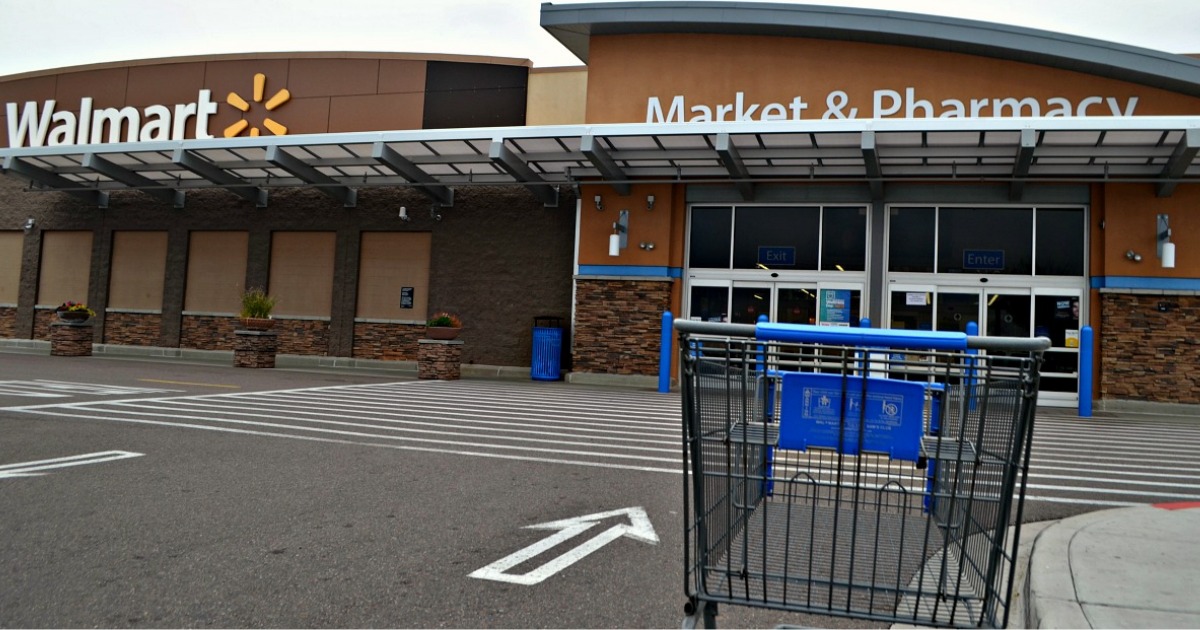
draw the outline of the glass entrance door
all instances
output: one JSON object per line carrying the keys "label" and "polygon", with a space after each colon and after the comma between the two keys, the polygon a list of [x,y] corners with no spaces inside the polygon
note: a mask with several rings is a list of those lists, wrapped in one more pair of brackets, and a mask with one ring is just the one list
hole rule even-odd
{"label": "glass entrance door", "polygon": [[708,280],[692,280],[688,292],[687,317],[691,320],[753,324],[764,314],[770,322],[843,326],[858,326],[863,313],[862,285],[857,283],[820,283]]}

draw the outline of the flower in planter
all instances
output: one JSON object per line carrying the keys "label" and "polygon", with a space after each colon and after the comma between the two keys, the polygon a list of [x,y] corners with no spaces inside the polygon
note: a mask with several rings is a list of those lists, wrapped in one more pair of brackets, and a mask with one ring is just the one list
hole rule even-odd
{"label": "flower in planter", "polygon": [[447,312],[442,311],[434,314],[427,320],[427,327],[462,328],[462,321],[457,315]]}
{"label": "flower in planter", "polygon": [[85,304],[80,302],[67,301],[56,307],[56,312],[61,316],[82,319],[87,319],[96,316],[96,313]]}

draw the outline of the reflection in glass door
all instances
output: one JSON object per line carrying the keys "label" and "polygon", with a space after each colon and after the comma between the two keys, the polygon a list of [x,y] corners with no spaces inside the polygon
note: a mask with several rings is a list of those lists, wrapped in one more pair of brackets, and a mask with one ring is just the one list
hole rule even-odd
{"label": "reflection in glass door", "polygon": [[817,320],[817,298],[813,289],[806,288],[780,287],[777,292],[778,307],[776,315],[776,321],[781,323],[804,324],[815,324]]}
{"label": "reflection in glass door", "polygon": [[973,321],[979,323],[979,317],[980,295],[978,290],[973,292],[938,292],[936,296],[936,309],[935,330],[943,331],[966,332],[968,323]]}
{"label": "reflection in glass door", "polygon": [[731,323],[750,324],[757,323],[760,315],[764,315],[770,320],[772,312],[772,287],[768,285],[762,286],[745,286],[735,283],[732,294]]}
{"label": "reflection in glass door", "polygon": [[1031,336],[1030,313],[1031,297],[1027,294],[1015,294],[985,293],[986,301],[986,315],[985,326],[981,329],[981,333],[993,336],[1016,337],[1027,338]]}

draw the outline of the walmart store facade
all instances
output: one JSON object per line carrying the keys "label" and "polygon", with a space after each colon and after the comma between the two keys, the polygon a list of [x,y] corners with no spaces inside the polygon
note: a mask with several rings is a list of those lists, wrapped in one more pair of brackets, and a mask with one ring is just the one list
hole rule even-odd
{"label": "walmart store facade", "polygon": [[1102,403],[1200,403],[1200,254],[1200,59],[1008,26],[883,11],[730,2],[636,2],[542,6],[542,25],[585,64],[574,68],[533,68],[524,60],[397,54],[253,54],[137,61],[1,77],[0,276],[0,339],[45,340],[55,304],[83,299],[98,310],[97,343],[172,349],[230,350],[241,290],[261,285],[277,297],[281,353],[412,362],[427,314],[454,310],[466,321],[464,361],[482,366],[529,367],[534,317],[560,317],[565,327],[564,370],[650,383],[658,370],[660,315],[747,323],[764,314],[773,321],[954,331],[976,321],[983,334],[1051,337],[1041,401],[1070,406],[1078,401],[1081,328],[1095,329],[1095,392]]}

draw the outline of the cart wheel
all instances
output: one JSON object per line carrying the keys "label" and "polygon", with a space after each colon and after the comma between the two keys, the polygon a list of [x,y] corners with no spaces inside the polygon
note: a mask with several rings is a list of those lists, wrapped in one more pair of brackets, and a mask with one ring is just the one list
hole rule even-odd
{"label": "cart wheel", "polygon": [[714,602],[704,602],[702,612],[698,608],[695,598],[690,598],[685,605],[684,610],[686,615],[682,622],[682,626],[683,630],[693,630],[699,626],[698,622],[702,623],[699,627],[708,628],[716,628],[717,604]]}

